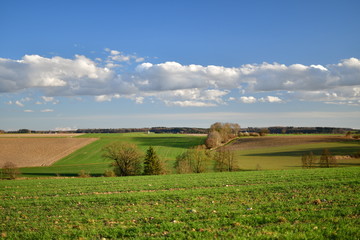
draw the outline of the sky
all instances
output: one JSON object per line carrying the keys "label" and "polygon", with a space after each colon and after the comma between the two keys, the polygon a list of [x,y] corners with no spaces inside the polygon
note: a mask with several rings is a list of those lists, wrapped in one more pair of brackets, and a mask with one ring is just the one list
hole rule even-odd
{"label": "sky", "polygon": [[360,0],[278,1],[256,0],[252,1],[232,0],[193,0],[171,1],[167,0],[77,1],[38,1],[0,0],[0,128],[7,131],[25,128],[35,130],[69,130],[81,128],[135,128],[164,126],[169,127],[207,127],[216,122],[228,122],[237,123],[244,127],[293,126],[312,127],[339,127],[360,128]]}

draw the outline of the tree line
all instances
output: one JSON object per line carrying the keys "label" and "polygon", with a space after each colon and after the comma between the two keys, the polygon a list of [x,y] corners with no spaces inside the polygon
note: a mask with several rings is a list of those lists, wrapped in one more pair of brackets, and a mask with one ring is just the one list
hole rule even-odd
{"label": "tree line", "polygon": [[310,152],[306,154],[303,154],[301,159],[302,167],[305,168],[312,168],[317,166],[320,167],[325,168],[336,167],[338,166],[337,159],[333,156],[332,155],[328,149],[324,149],[318,161],[317,159],[313,153],[314,152]]}
{"label": "tree line", "polygon": [[[173,127],[152,127],[150,128],[95,128],[81,129],[66,131],[39,130],[21,129],[13,131],[6,131],[0,129],[0,134],[3,133],[122,133],[141,132],[164,133],[187,134],[207,134],[215,130],[211,128]],[[274,127],[260,128],[254,127],[240,128],[240,133],[246,134],[247,133],[256,133],[260,134],[264,133],[277,134],[344,134],[348,132],[352,132],[354,134],[360,134],[360,130],[356,130],[349,128],[322,127],[289,127],[278,126]],[[219,122],[214,124],[219,125]],[[221,124],[229,124],[227,123],[220,123]]]}
{"label": "tree line", "polygon": [[[103,157],[112,161],[110,166],[114,168],[112,172],[107,172],[104,176],[123,176],[146,175],[158,175],[166,173],[163,162],[159,157],[154,148],[150,146],[147,151],[145,157],[135,144],[120,142],[113,142],[103,148]],[[202,173],[207,171],[211,160],[215,160],[214,171],[220,171],[218,172],[229,171],[235,171],[239,170],[232,151],[223,149],[213,152],[208,149],[203,145],[199,145],[189,149],[178,156],[177,157],[174,166],[176,172],[181,174],[186,173]]]}

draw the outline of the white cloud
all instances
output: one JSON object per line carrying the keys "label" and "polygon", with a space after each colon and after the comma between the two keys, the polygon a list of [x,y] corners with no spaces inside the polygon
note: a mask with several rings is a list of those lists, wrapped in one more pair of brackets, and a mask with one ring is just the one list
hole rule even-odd
{"label": "white cloud", "polygon": [[113,94],[109,95],[103,95],[95,96],[95,101],[100,102],[110,101],[109,102],[114,98],[120,98],[120,95],[118,94]]}
{"label": "white cloud", "polygon": [[189,107],[213,107],[217,105],[212,103],[208,103],[197,101],[167,101],[167,100],[165,101],[166,105],[171,106]]}
{"label": "white cloud", "polygon": [[54,101],[54,97],[41,96],[43,97],[41,97],[45,102],[49,102]]}
{"label": "white cloud", "polygon": [[24,104],[19,101],[16,101],[15,104],[16,105],[20,107],[24,107]]}
{"label": "white cloud", "polygon": [[135,100],[136,103],[139,104],[143,104],[144,98],[145,97],[136,97]]}
{"label": "white cloud", "polygon": [[73,131],[77,130],[77,128],[69,127],[56,127],[56,128],[52,130],[57,131]]}
{"label": "white cloud", "polygon": [[113,78],[113,74],[109,69],[98,67],[95,62],[83,56],[77,55],[76,54],[75,59],[67,59],[59,57],[46,58],[36,55],[26,55],[20,60],[15,60],[0,58],[0,92],[13,92],[25,89],[40,88],[47,93],[47,95],[55,94],[60,95],[74,95],[89,94],[91,95],[98,91],[99,87],[102,87],[105,82]]}
{"label": "white cloud", "polygon": [[255,97],[251,96],[247,97],[245,96],[241,97],[240,96],[240,101],[243,103],[253,103],[257,102],[257,99]]}
{"label": "white cloud", "polygon": [[[156,64],[145,62],[138,65],[134,70],[124,71],[119,62],[125,62],[129,64],[143,61],[146,59],[133,55],[125,54],[117,50],[105,49],[109,56],[103,61],[94,61],[84,56],[77,55],[72,59],[57,57],[47,58],[36,55],[26,55],[20,60],[0,58],[0,93],[7,93],[30,89],[40,89],[44,94],[43,101],[57,103],[53,96],[94,96],[96,101],[110,101],[114,98],[124,97],[133,99],[136,103],[143,102],[146,97],[154,97],[169,105],[184,106],[212,106],[226,103],[226,97],[231,91],[238,90],[242,94],[246,93],[250,95],[261,94],[267,96],[258,98],[242,96],[231,96],[244,103],[263,102],[275,103],[284,102],[290,99],[298,99],[306,101],[319,101],[336,103],[345,102],[357,103],[360,99],[360,60],[356,58],[344,59],[338,63],[325,65],[308,65],[299,64],[287,65],[276,63],[248,64],[232,68],[220,66],[183,65],[176,62],[167,62]],[[281,98],[272,96],[280,92],[284,93]],[[11,102],[19,106],[23,105],[24,101]]]}
{"label": "white cloud", "polygon": [[24,102],[28,102],[32,100],[31,98],[27,97],[23,98],[19,101]]}
{"label": "white cloud", "polygon": [[23,111],[26,112],[31,113],[35,111],[28,109]]}
{"label": "white cloud", "polygon": [[136,58],[135,60],[137,63],[142,62],[146,59],[142,57],[138,57],[140,58]]}
{"label": "white cloud", "polygon": [[252,97],[254,96],[248,96],[250,97],[242,96],[244,97],[240,97],[240,102],[245,103],[254,103],[258,102],[267,103],[280,103],[284,101],[278,97],[274,96],[269,96],[258,98]]}
{"label": "white cloud", "polygon": [[54,110],[52,109],[44,109],[40,111],[44,113],[49,112],[54,112]]}
{"label": "white cloud", "polygon": [[279,97],[273,96],[268,96],[266,97],[260,98],[259,101],[262,102],[274,103],[278,103],[283,102]]}

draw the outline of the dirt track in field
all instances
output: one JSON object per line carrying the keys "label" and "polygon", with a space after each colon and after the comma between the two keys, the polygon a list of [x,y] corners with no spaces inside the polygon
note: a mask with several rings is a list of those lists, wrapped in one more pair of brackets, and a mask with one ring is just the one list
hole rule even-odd
{"label": "dirt track in field", "polygon": [[0,168],[7,162],[12,162],[18,167],[48,166],[73,152],[80,148],[85,146],[97,140],[96,138],[58,138],[60,137],[52,138],[46,138],[42,137],[36,138],[16,138],[12,137],[10,138],[0,138]]}
{"label": "dirt track in field", "polygon": [[260,148],[275,147],[294,145],[309,144],[315,143],[330,142],[338,142],[355,141],[352,139],[346,138],[342,136],[327,136],[321,135],[317,136],[313,136],[274,136],[258,137],[242,138],[235,140],[231,143],[223,147],[230,150],[244,150]]}

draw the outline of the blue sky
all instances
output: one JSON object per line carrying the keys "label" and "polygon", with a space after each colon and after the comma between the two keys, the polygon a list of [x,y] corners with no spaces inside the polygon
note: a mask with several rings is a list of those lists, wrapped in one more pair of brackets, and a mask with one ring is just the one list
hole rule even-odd
{"label": "blue sky", "polygon": [[354,1],[184,1],[31,1],[3,0],[0,5],[0,129],[11,130],[26,128],[37,130],[56,129],[174,126],[206,127],[215,122],[236,122],[245,127],[288,126],[319,126],[360,128],[360,14],[360,1]]}

